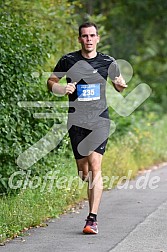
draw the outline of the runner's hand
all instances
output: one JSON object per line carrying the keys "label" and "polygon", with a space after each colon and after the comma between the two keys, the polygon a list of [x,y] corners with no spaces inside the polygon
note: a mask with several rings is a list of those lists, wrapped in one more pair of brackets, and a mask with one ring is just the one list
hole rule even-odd
{"label": "runner's hand", "polygon": [[114,78],[113,83],[116,89],[117,90],[121,92],[122,91],[127,87],[128,87],[126,83],[125,82],[125,81],[121,75],[119,77],[115,77],[115,80]]}
{"label": "runner's hand", "polygon": [[72,82],[74,83],[68,83],[65,88],[65,94],[69,95],[70,94],[71,94],[75,91],[77,82]]}

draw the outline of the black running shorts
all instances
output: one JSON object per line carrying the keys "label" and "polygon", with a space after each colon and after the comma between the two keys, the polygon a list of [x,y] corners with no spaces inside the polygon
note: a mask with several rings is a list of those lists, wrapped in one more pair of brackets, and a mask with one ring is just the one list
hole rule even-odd
{"label": "black running shorts", "polygon": [[94,151],[101,154],[102,155],[104,154],[106,146],[108,140],[109,132],[109,127],[96,127],[92,130],[80,127],[73,125],[69,130],[69,135],[71,142],[72,147],[75,158],[76,159],[81,159],[89,155]]}

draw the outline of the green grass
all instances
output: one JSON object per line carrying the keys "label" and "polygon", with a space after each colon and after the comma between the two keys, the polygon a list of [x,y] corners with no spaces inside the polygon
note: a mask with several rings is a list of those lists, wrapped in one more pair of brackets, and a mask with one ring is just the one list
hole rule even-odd
{"label": "green grass", "polygon": [[39,189],[33,190],[28,189],[20,192],[17,196],[7,197],[1,199],[1,218],[0,220],[1,224],[0,228],[1,234],[1,241],[8,237],[12,237],[17,235],[20,231],[25,229],[28,227],[36,226],[40,224],[48,218],[54,217],[58,217],[63,211],[72,204],[76,203],[77,196],[76,195],[75,190],[66,193],[61,190],[56,190],[54,189],[50,192],[46,191],[41,193]]}
{"label": "green grass", "polygon": [[166,117],[162,120],[158,121],[155,123],[148,123],[142,124],[137,127],[135,125],[124,137],[119,137],[117,141],[112,142],[112,137],[110,140],[110,146],[103,159],[103,174],[110,177],[114,176],[118,176],[118,178],[115,182],[115,185],[121,176],[127,176],[129,171],[131,171],[131,178],[133,178],[137,175],[139,170],[148,169],[151,165],[160,163],[167,160],[167,136],[166,132],[167,126],[167,119]]}
{"label": "green grass", "polygon": [[71,207],[75,205],[80,198],[80,191],[77,190],[77,187],[79,179],[74,176],[74,180],[71,187],[68,188],[68,180],[66,183],[62,183],[61,176],[59,180],[58,178],[59,184],[56,182],[52,188],[51,184],[49,180],[47,186],[43,191],[42,186],[38,188],[33,190],[29,188],[25,190],[21,190],[19,194],[6,197],[6,195],[0,199],[0,209],[1,213],[0,220],[0,230],[1,238],[0,242],[10,237],[14,237],[20,233],[20,231],[27,229],[29,227],[38,226],[49,218],[57,217],[66,210],[67,212]]}
{"label": "green grass", "polygon": [[[56,176],[54,180],[48,179],[47,182],[42,177],[40,185],[35,190],[35,177],[31,178],[27,185],[25,190],[22,189],[26,179],[24,177],[20,192],[17,194],[0,197],[0,242],[2,242],[9,238],[15,237],[20,234],[29,227],[40,225],[49,218],[57,217],[66,210],[67,210],[79,201],[86,197],[86,188],[85,186],[79,190],[78,187],[81,182],[77,176],[75,161],[72,155],[67,158],[62,156],[56,160],[56,169],[60,171]],[[127,176],[129,171],[131,170],[131,178],[134,178],[137,174],[139,170],[145,169],[154,164],[167,160],[167,134],[166,136],[167,121],[166,116],[164,119],[153,124],[147,123],[132,127],[130,131],[124,136],[120,137],[116,140],[110,139],[109,141],[108,148],[104,156],[102,165],[103,175],[108,177],[109,181],[105,183],[105,189],[111,188],[123,176]],[[112,176],[117,177],[111,187],[111,180]],[[48,170],[52,176],[55,170],[53,168]]]}
{"label": "green grass", "polygon": [[[79,182],[81,182],[77,175],[75,161],[72,157],[64,158],[61,152],[60,158],[52,156],[53,165],[56,161],[56,166],[54,165],[50,168],[40,177],[35,175],[26,180],[26,174],[28,174],[29,170],[25,171],[24,175],[18,177],[20,185],[21,185],[19,193],[14,194],[6,196],[5,195],[0,198],[0,242],[2,242],[8,238],[11,238],[16,236],[29,227],[38,226],[49,218],[57,217],[66,210],[67,211],[77,203],[79,199],[85,197],[84,188],[82,191],[77,189]],[[17,185],[16,179],[12,184]],[[37,182],[39,178],[40,183]]]}

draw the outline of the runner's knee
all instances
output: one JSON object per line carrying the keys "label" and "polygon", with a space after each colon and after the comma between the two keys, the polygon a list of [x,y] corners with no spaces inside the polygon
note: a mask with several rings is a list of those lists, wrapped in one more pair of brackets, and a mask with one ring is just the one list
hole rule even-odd
{"label": "runner's knee", "polygon": [[89,173],[83,173],[83,171],[79,171],[79,176],[84,182],[88,182],[89,180]]}

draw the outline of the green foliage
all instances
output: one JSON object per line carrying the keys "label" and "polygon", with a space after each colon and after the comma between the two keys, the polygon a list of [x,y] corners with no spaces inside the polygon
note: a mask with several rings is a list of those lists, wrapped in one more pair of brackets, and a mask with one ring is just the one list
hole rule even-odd
{"label": "green foliage", "polygon": [[[21,20],[16,16],[11,13],[4,12],[0,19],[0,32],[1,36],[0,45],[0,52],[1,64],[0,62],[1,72],[0,79],[2,92],[0,93],[1,105],[1,116],[0,125],[1,131],[0,148],[1,168],[0,172],[4,177],[9,175],[13,171],[15,164],[15,158],[22,149],[22,143],[31,143],[31,122],[32,120],[28,111],[23,113],[20,109],[17,104],[18,101],[32,99],[32,85],[36,86],[40,84],[34,79],[31,74],[39,65],[43,64],[47,53],[44,46],[44,41],[41,41],[39,34],[39,29],[35,29],[31,27],[23,20]],[[25,134],[22,133],[25,128]],[[41,91],[38,96],[42,95]]]}
{"label": "green foliage", "polygon": [[[0,243],[8,238],[15,237],[26,230],[30,227],[38,226],[48,218],[57,217],[66,209],[75,204],[79,197],[79,191],[75,188],[77,188],[77,179],[75,177],[75,172],[74,160],[66,161],[60,154],[61,158],[61,163],[58,157],[58,161],[53,170],[48,169],[43,175],[36,176],[34,175],[30,177],[27,174],[31,171],[24,171],[26,175],[20,175],[20,182],[22,185],[22,189],[17,195],[5,196],[0,198],[0,209],[1,213],[0,218]],[[68,179],[73,175],[73,180],[71,184],[72,186],[68,188],[66,185],[68,185]],[[53,175],[55,171],[60,173],[55,173],[56,175],[54,180],[50,180]],[[65,175],[66,179],[65,184],[62,179]],[[17,177],[18,180],[18,174]]]}
{"label": "green foliage", "polygon": [[[16,159],[22,152],[35,143],[42,137],[46,135],[54,123],[54,119],[33,119],[33,113],[50,112],[50,108],[22,108],[18,106],[18,102],[23,101],[51,101],[56,100],[54,96],[50,95],[47,90],[46,81],[49,76],[46,72],[51,70],[49,62],[51,62],[52,70],[54,65],[52,53],[54,53],[54,60],[70,50],[73,46],[74,42],[73,37],[76,32],[74,28],[75,24],[74,17],[74,9],[75,5],[70,4],[66,1],[55,1],[51,3],[50,1],[26,1],[11,0],[1,3],[0,18],[0,56],[1,60],[0,65],[0,75],[1,91],[0,95],[1,103],[0,109],[1,113],[0,124],[1,133],[0,146],[0,172],[1,176],[0,193],[10,192],[7,182],[10,175],[14,172],[20,169],[16,164]],[[49,162],[46,158],[44,164],[41,160],[31,168],[33,172],[39,174]],[[62,145],[67,146],[66,141],[62,141]],[[66,40],[63,33],[66,32]]]}
{"label": "green foliage", "polygon": [[[110,137],[107,151],[103,159],[102,170],[104,175],[110,178],[115,177],[115,180],[113,186],[117,185],[119,179],[123,176],[128,176],[130,173],[130,178],[134,178],[138,173],[139,170],[144,170],[151,167],[153,165],[155,165],[167,160],[167,142],[166,135],[167,119],[165,116],[162,120],[156,121],[156,115],[157,114],[153,113],[148,116],[147,121],[144,117],[139,120],[135,120],[135,117],[133,117],[133,125],[129,128],[124,136],[120,137],[119,134],[116,134],[117,137]],[[110,180],[105,184],[106,188],[111,187]]]}
{"label": "green foliage", "polygon": [[108,43],[112,44],[110,51],[112,53],[118,58],[123,58],[130,61],[134,70],[134,74],[138,76],[139,81],[147,83],[152,89],[152,96],[150,97],[153,106],[150,106],[150,111],[156,111],[158,114],[160,111],[160,107],[157,112],[157,103],[161,106],[161,113],[166,111],[166,101],[167,93],[166,80],[167,76],[165,56],[167,52],[167,47],[166,43],[167,35],[165,28],[167,24],[167,4],[165,0],[162,0],[158,2],[156,0],[150,1],[142,1],[144,2],[130,0],[128,1],[120,0],[116,2],[110,1],[111,8],[107,8],[103,6],[103,10],[107,12],[107,18],[105,23],[107,31],[113,35],[108,38],[107,44]]}

